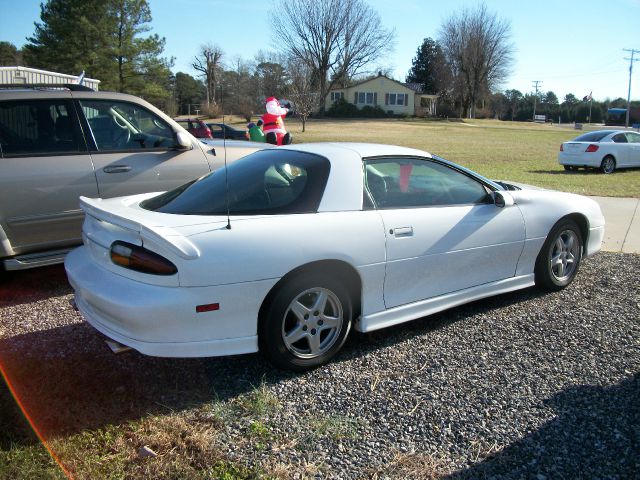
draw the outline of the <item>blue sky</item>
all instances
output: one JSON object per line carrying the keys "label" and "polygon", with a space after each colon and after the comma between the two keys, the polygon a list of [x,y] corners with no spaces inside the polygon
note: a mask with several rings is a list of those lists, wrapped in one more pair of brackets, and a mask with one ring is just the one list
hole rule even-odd
{"label": "blue sky", "polygon": [[[628,83],[629,54],[624,48],[640,49],[640,0],[580,0],[540,0],[533,2],[521,2],[517,0],[486,0],[487,8],[510,21],[516,62],[504,88],[515,88],[524,93],[533,91],[532,80],[540,80],[542,91],[553,90],[561,100],[567,92],[582,97],[592,91],[595,99],[627,97]],[[174,70],[195,74],[190,65],[201,44],[209,42],[220,46],[225,55],[223,60],[230,64],[239,56],[250,61],[259,50],[274,50],[277,43],[269,28],[276,3],[268,0],[149,0],[153,18],[152,31],[166,38],[166,55],[175,57]],[[404,81],[417,49],[425,37],[436,38],[441,23],[460,8],[478,6],[477,0],[368,0],[369,5],[379,13],[384,27],[396,30],[396,41],[393,53],[378,62],[393,71],[394,78]],[[39,20],[40,2],[31,0],[0,0],[0,41],[10,41],[20,48],[34,31],[33,23]],[[635,62],[631,94],[632,99],[640,99],[640,62]]]}

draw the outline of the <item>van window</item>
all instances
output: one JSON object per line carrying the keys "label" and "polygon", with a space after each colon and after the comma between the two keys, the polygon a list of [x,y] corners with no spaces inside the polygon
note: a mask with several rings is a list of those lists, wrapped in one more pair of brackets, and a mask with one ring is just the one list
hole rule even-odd
{"label": "van window", "polygon": [[4,157],[27,155],[59,155],[87,151],[86,145],[81,135],[71,102],[64,100],[50,99],[52,100],[26,100],[0,102],[0,150]]}
{"label": "van window", "polygon": [[175,145],[173,130],[167,123],[153,113],[138,105],[126,102],[117,102],[105,100],[81,100],[80,103],[84,114],[87,120],[97,150],[105,152],[127,150],[154,149],[168,149]]}

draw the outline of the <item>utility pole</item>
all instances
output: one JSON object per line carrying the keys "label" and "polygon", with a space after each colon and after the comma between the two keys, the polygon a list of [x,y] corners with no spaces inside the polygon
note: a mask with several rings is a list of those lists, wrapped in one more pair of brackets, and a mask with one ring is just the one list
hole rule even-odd
{"label": "utility pole", "polygon": [[623,49],[623,51],[631,52],[631,57],[625,57],[625,60],[630,60],[629,73],[629,80],[628,93],[626,114],[625,127],[627,128],[629,127],[630,111],[630,100],[631,86],[632,72],[633,62],[640,60],[640,59],[634,59],[634,54],[640,53],[640,50],[632,49]]}
{"label": "utility pole", "polygon": [[539,84],[543,82],[538,80],[533,80],[532,83],[535,89],[534,104],[533,115],[533,119],[535,122],[536,110],[536,106],[538,95]]}

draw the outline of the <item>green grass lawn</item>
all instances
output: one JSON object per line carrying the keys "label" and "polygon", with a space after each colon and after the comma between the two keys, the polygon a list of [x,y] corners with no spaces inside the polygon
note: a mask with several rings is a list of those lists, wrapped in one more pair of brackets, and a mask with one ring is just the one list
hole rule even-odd
{"label": "green grass lawn", "polygon": [[287,119],[286,124],[294,139],[294,143],[328,141],[369,142],[401,145],[428,151],[465,166],[491,179],[510,180],[558,190],[590,195],[640,197],[640,169],[621,170],[611,175],[604,175],[592,170],[588,171],[567,172],[556,162],[560,144],[577,136],[580,132],[564,127],[541,124],[487,120],[468,120],[461,122],[386,119],[382,120],[309,120],[304,134],[300,121]]}

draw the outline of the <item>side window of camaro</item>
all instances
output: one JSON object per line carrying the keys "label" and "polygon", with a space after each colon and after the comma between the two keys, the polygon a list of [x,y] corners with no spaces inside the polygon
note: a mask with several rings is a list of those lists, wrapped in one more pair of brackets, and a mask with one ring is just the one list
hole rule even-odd
{"label": "side window of camaro", "polygon": [[79,100],[97,150],[105,152],[128,150],[153,149],[168,149],[174,145],[174,130],[160,118],[151,112],[136,104],[124,102],[115,102],[107,100]]}
{"label": "side window of camaro", "polygon": [[376,208],[397,208],[476,204],[487,202],[489,197],[487,188],[476,180],[458,171],[440,163],[425,159],[409,158],[385,158],[365,160],[365,187]]}

